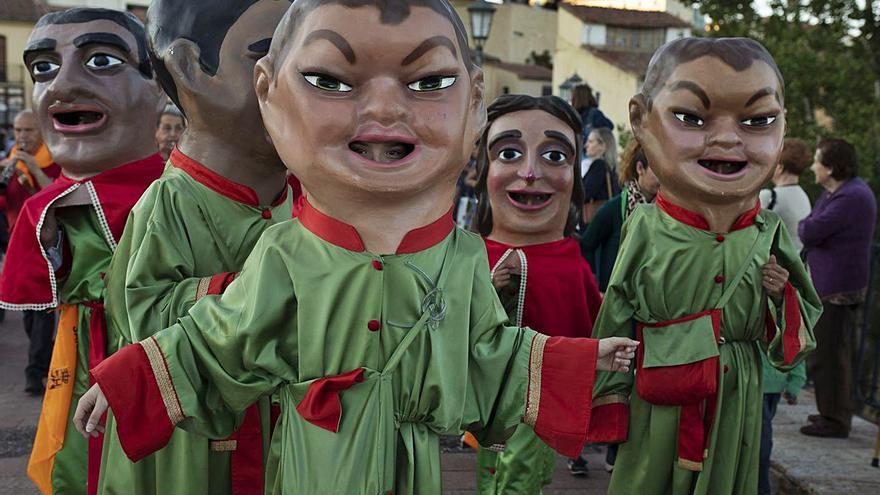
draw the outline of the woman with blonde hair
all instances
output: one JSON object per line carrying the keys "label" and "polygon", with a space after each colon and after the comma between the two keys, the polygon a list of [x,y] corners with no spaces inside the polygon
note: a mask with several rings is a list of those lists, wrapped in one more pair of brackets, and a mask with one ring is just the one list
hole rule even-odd
{"label": "woman with blonde hair", "polygon": [[582,163],[583,176],[584,202],[583,220],[585,225],[589,225],[596,213],[603,204],[621,191],[617,181],[617,145],[612,130],[605,128],[594,128],[588,135],[585,145],[585,159]]}

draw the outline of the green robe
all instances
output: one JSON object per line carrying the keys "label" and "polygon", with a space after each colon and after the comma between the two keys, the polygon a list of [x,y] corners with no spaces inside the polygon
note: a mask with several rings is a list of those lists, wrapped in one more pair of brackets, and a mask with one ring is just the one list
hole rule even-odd
{"label": "green robe", "polygon": [[112,251],[108,244],[95,211],[90,205],[60,208],[57,214],[59,226],[63,230],[70,255],[69,270],[60,285],[59,298],[61,303],[76,305],[78,315],[76,328],[77,362],[73,378],[74,385],[63,447],[56,455],[52,472],[52,493],[66,495],[86,493],[86,483],[88,472],[88,442],[72,425],[77,403],[89,387],[89,338],[92,309],[87,304],[101,301],[104,289],[103,275],[111,259]]}
{"label": "green robe", "polygon": [[[265,228],[291,217],[292,196],[288,190],[284,201],[269,208],[252,206],[220,194],[199,182],[185,171],[172,165],[174,156],[162,176],[150,187],[132,211],[109,270],[106,300],[111,349],[115,349],[148,337],[157,330],[171,325],[186,314],[195,302],[201,283],[203,290],[210,277],[227,272],[238,272]],[[178,429],[164,449],[136,463],[131,462],[121,449],[113,417],[109,414],[103,452],[99,493],[135,495],[156,494],[220,495],[230,493],[230,451],[222,445],[229,445]],[[262,404],[261,424],[270,425],[267,404]],[[268,445],[268,428],[263,427],[263,445]]]}
{"label": "green robe", "polygon": [[[587,418],[595,361],[596,340],[548,338],[528,329],[503,326],[507,318],[491,284],[485,246],[478,236],[456,229],[412,251],[380,256],[318,236],[339,236],[344,224],[309,230],[304,225],[309,207],[300,218],[267,229],[236,279],[222,296],[208,296],[175,325],[107,359],[94,373],[126,434],[129,455],[136,458],[162,445],[163,422],[196,432],[229,433],[235,425],[227,411],[238,414],[259,398],[278,391],[282,412],[274,432],[267,467],[267,493],[440,494],[439,435],[470,430],[483,445],[505,441],[521,421],[530,422],[547,442],[566,452],[580,449],[586,439],[586,424],[568,421],[573,417]],[[576,378],[564,384],[550,376],[560,372]],[[150,367],[151,373],[130,373],[123,384],[119,374]]]}
{"label": "green robe", "polygon": [[[720,235],[686,224],[679,215],[676,219],[656,204],[637,208],[624,226],[622,244],[594,331],[594,337],[633,336],[635,322],[652,323],[665,322],[713,308],[733,277],[747,261],[750,267],[722,312],[719,372],[717,407],[701,472],[679,460],[677,450],[680,407],[651,405],[634,390],[635,374],[596,373],[592,434],[597,430],[606,432],[596,439],[607,441],[626,441],[620,447],[609,489],[609,494],[757,494],[759,451],[762,414],[762,353],[766,353],[770,363],[781,369],[789,369],[801,361],[815,346],[812,328],[821,311],[821,304],[785,228],[772,237],[780,220],[772,211],[760,211],[751,225]],[[763,290],[761,269],[773,252],[779,264],[789,271],[792,289],[778,310]],[[674,337],[659,343],[682,363],[689,362],[688,355],[700,353],[693,341]],[[745,260],[757,238],[761,247],[751,260]],[[793,313],[801,318],[778,317]],[[794,329],[792,320],[802,324]],[[791,347],[783,353],[785,342]]]}

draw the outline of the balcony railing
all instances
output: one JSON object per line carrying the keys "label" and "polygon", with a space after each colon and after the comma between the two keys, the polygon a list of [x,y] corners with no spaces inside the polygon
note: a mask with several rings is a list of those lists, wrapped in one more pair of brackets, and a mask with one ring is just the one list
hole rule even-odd
{"label": "balcony railing", "polygon": [[0,85],[23,85],[28,78],[28,74],[26,68],[23,64],[8,64],[4,65],[0,64]]}

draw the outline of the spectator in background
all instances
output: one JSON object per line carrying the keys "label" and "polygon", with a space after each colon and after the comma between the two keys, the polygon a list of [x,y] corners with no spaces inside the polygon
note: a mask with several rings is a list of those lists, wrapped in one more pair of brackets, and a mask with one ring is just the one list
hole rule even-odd
{"label": "spectator in background", "polygon": [[173,150],[186,127],[185,119],[182,113],[177,107],[172,104],[167,104],[158,120],[155,138],[160,154],[165,161],[168,160],[172,150]]}
{"label": "spectator in background", "polygon": [[808,424],[800,428],[802,433],[809,436],[844,438],[849,435],[854,407],[852,403],[852,343],[857,310],[864,301],[868,284],[871,246],[876,220],[876,201],[873,193],[866,183],[856,176],[857,162],[854,146],[842,139],[824,139],[819,142],[812,168],[816,182],[825,190],[818,199],[813,210],[799,225],[798,232],[806,253],[806,258],[817,292],[823,301],[824,311],[814,330],[817,343],[816,351],[809,356],[807,363],[808,373],[814,381],[818,414],[809,416]]}
{"label": "spectator in background", "polygon": [[652,202],[660,186],[658,179],[649,166],[643,151],[637,141],[633,140],[624,152],[620,172],[621,192],[599,208],[581,239],[581,250],[597,278],[600,292],[604,293],[607,286],[619,247],[621,228],[625,220],[637,205]]}
{"label": "spectator in background", "polygon": [[581,117],[583,129],[582,130],[584,141],[586,140],[593,129],[601,128],[614,129],[614,125],[604,114],[598,107],[598,101],[594,95],[591,88],[588,84],[582,84],[573,88],[571,104]]}
{"label": "spectator in background", "polygon": [[[60,169],[54,162],[46,146],[43,142],[35,114],[28,109],[19,113],[14,120],[14,135],[16,144],[11,150],[8,158],[0,162],[3,171],[0,175],[0,205],[4,210],[10,234],[20,211],[28,198],[51,183],[60,173]],[[28,364],[25,370],[26,380],[25,392],[37,396],[43,395],[44,389],[43,380],[48,374],[52,350],[55,318],[54,312],[26,310],[23,318],[25,331],[29,338]],[[16,263],[16,259],[8,262]]]}
{"label": "spectator in background", "polygon": [[589,133],[585,146],[585,155],[587,159],[582,162],[582,171],[585,167],[586,172],[582,172],[583,177],[582,181],[584,192],[584,226],[588,225],[599,208],[615,195],[620,193],[616,170],[617,164],[617,146],[613,133],[610,129],[602,127],[593,130]]}
{"label": "spectator in background", "polygon": [[[811,208],[808,196],[799,185],[799,177],[813,163],[813,155],[808,145],[800,139],[790,138],[784,140],[783,149],[773,177],[774,188],[762,190],[759,197],[762,207],[778,214],[786,228],[791,234],[792,242],[798,250],[802,250],[803,245],[797,235],[799,222],[809,215]],[[805,362],[800,364],[788,373],[781,373],[767,361],[766,357],[762,352],[763,368],[763,406],[761,443],[759,463],[759,495],[769,495],[771,491],[769,477],[769,463],[773,446],[772,435],[772,423],[780,399],[784,398],[788,404],[795,404],[800,391],[806,380]]]}

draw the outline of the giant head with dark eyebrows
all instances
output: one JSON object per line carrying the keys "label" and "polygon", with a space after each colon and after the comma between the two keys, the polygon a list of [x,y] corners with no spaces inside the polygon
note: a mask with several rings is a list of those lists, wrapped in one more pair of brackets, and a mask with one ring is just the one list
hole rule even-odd
{"label": "giant head with dark eyebrows", "polygon": [[85,178],[117,166],[145,158],[157,151],[154,136],[155,124],[164,105],[164,99],[154,78],[147,54],[144,26],[137,18],[128,13],[106,9],[90,8],[76,8],[45,15],[36,24],[24,51],[24,62],[34,82],[33,102],[44,139],[54,159],[70,178]]}

